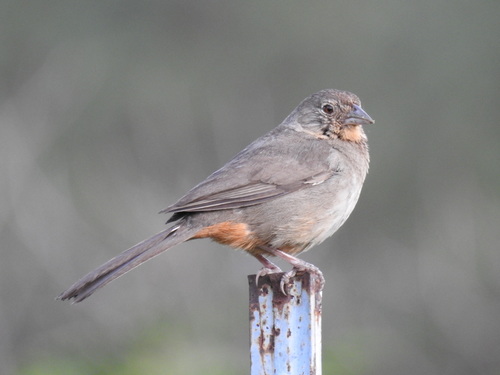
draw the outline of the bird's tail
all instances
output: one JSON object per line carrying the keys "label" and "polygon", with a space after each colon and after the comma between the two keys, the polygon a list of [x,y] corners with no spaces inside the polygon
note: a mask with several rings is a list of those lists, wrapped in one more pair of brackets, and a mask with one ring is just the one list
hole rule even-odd
{"label": "bird's tail", "polygon": [[180,224],[165,230],[141,242],[111,259],[95,270],[87,274],[58,296],[57,300],[71,300],[75,303],[83,301],[97,290],[134,268],[174,246],[188,240],[196,233],[197,229],[189,228],[185,225]]}

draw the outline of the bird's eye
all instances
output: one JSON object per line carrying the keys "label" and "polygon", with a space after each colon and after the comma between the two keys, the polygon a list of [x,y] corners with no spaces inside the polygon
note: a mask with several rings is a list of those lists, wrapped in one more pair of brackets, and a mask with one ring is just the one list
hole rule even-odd
{"label": "bird's eye", "polygon": [[328,114],[332,114],[334,110],[333,106],[329,104],[324,104],[326,105],[323,105],[322,109],[324,113]]}

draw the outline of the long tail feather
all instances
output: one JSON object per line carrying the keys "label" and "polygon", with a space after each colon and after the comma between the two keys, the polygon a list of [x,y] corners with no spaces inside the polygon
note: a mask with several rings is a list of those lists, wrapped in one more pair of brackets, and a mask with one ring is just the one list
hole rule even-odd
{"label": "long tail feather", "polygon": [[183,226],[179,225],[167,229],[136,245],[118,255],[83,277],[56,298],[59,300],[73,300],[74,303],[81,302],[100,288],[148,260],[176,245],[187,240],[193,236],[196,230],[191,229],[187,229]]}

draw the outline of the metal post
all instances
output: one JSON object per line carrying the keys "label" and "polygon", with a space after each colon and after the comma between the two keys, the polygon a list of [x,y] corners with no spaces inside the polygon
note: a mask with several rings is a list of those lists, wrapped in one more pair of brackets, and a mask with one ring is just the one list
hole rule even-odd
{"label": "metal post", "polygon": [[318,285],[316,274],[305,273],[296,275],[286,287],[287,296],[280,291],[280,282],[283,272],[260,277],[256,286],[256,275],[248,275],[250,287],[250,339],[251,375],[321,375],[321,303],[322,293]]}

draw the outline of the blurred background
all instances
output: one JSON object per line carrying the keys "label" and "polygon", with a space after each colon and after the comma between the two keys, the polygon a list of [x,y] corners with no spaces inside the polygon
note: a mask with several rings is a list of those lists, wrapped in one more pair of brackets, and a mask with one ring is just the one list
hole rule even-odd
{"label": "blurred background", "polygon": [[302,258],[320,266],[325,275],[323,324],[324,374],[500,374],[500,132],[498,104],[500,90],[499,1],[425,0],[416,2],[387,0],[374,2],[222,1],[0,1],[0,256],[0,365],[2,374],[249,374],[247,276],[261,268],[255,259],[208,241],[194,241],[177,247],[123,277],[79,305],[57,302],[53,299],[79,277],[126,248],[163,229],[167,216],[157,214],[256,138],[273,128],[306,96],[323,88],[345,89],[356,93],[377,124],[367,127],[373,162],[358,205],[343,229]]}

